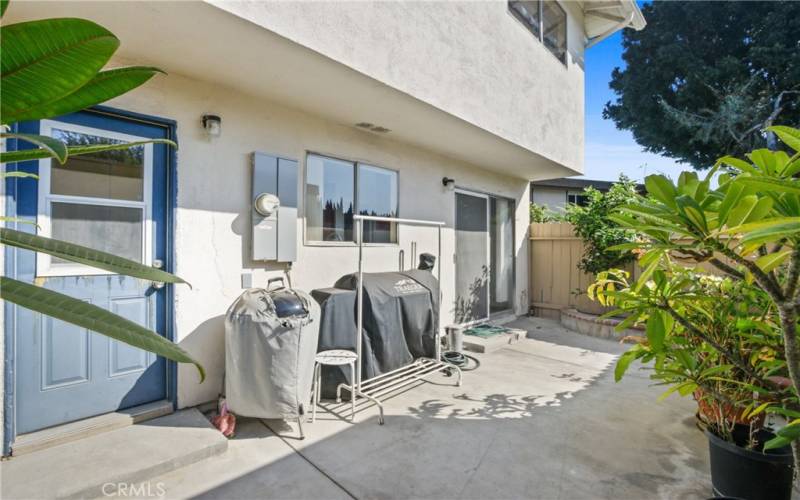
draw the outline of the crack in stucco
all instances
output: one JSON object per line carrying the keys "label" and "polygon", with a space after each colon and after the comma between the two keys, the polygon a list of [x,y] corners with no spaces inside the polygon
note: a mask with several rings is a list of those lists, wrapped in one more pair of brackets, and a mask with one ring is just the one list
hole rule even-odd
{"label": "crack in stucco", "polygon": [[223,296],[230,299],[230,295],[226,292],[223,272],[220,266],[222,261],[220,258],[220,252],[217,246],[216,235],[216,214],[212,213],[211,216],[211,228],[212,236],[210,240],[213,254],[213,266],[219,282],[219,287]]}

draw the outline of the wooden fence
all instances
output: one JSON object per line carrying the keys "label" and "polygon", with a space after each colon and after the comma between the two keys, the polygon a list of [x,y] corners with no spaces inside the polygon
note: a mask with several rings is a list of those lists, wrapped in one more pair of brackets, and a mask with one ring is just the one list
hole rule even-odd
{"label": "wooden fence", "polygon": [[[575,308],[582,312],[593,314],[602,314],[608,310],[595,301],[590,300],[586,294],[587,287],[595,280],[594,275],[585,273],[577,267],[584,251],[583,241],[575,235],[571,223],[533,223],[530,227],[529,264],[529,282],[530,304],[532,313],[537,316],[559,319],[561,310],[567,308]],[[674,261],[689,266],[698,266],[710,274],[724,274],[708,262],[697,264],[690,260],[682,260],[679,256],[673,255]],[[631,279],[637,279],[641,270],[637,264],[631,263],[622,268],[632,273]],[[716,258],[734,267],[734,263],[717,253]],[[738,242],[731,240],[731,245]]]}
{"label": "wooden fence", "polygon": [[[576,308],[583,312],[594,314],[601,314],[607,310],[597,302],[590,300],[586,294],[587,287],[594,281],[594,275],[585,273],[578,268],[578,264],[584,252],[583,241],[575,235],[571,223],[534,223],[530,225],[529,268],[529,288],[531,307],[534,315],[555,319],[559,319],[561,309]],[[630,272],[638,273],[638,267],[631,264],[624,268]]]}

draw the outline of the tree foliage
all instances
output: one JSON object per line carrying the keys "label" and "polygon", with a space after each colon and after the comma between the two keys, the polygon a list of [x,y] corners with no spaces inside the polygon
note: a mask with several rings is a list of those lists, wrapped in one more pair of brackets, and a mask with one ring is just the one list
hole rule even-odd
{"label": "tree foliage", "polygon": [[531,202],[529,206],[530,222],[533,223],[544,223],[557,222],[559,219],[559,215],[554,213],[544,206]]}
{"label": "tree foliage", "polygon": [[620,129],[631,130],[636,141],[648,151],[667,156],[701,169],[711,166],[722,151],[739,157],[754,149],[773,145],[762,129],[776,122],[796,126],[800,119],[800,2],[775,1],[771,2],[652,2],[642,8],[649,25],[642,31],[625,30],[622,34],[625,67],[614,69],[610,86],[618,98],[605,106],[604,117],[612,119]]}
{"label": "tree foliage", "polygon": [[585,250],[578,267],[586,272],[595,274],[608,269],[622,266],[633,259],[633,254],[611,248],[624,243],[631,242],[636,233],[630,229],[624,228],[609,217],[622,206],[633,201],[636,196],[636,184],[622,174],[616,183],[606,192],[599,191],[590,186],[583,191],[589,202],[585,205],[571,204],[567,206],[564,219],[572,224],[576,235],[583,240]]}

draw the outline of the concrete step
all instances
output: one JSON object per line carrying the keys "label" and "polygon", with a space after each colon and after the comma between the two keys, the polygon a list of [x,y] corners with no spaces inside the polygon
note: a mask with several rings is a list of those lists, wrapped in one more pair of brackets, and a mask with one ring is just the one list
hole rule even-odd
{"label": "concrete step", "polygon": [[508,346],[526,338],[527,331],[521,329],[509,328],[507,332],[486,338],[467,335],[463,335],[463,345],[465,350],[480,353],[490,353]]}
{"label": "concrete step", "polygon": [[197,409],[192,408],[161,417],[9,459],[0,464],[0,497],[11,499],[34,498],[96,498],[104,496],[104,487],[118,492],[120,484],[131,485],[225,452],[229,443]]}
{"label": "concrete step", "polygon": [[65,424],[18,436],[14,441],[12,448],[12,454],[16,457],[51,447],[86,438],[98,434],[132,425],[136,423],[170,414],[174,410],[171,401],[162,400],[110,413]]}

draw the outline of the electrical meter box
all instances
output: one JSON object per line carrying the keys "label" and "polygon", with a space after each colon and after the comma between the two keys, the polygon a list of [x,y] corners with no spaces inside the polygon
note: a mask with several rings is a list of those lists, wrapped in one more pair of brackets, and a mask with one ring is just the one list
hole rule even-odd
{"label": "electrical meter box", "polygon": [[253,260],[262,261],[295,262],[297,256],[298,178],[298,161],[258,152],[253,152],[252,157],[252,188],[251,209],[252,225],[251,252]]}

